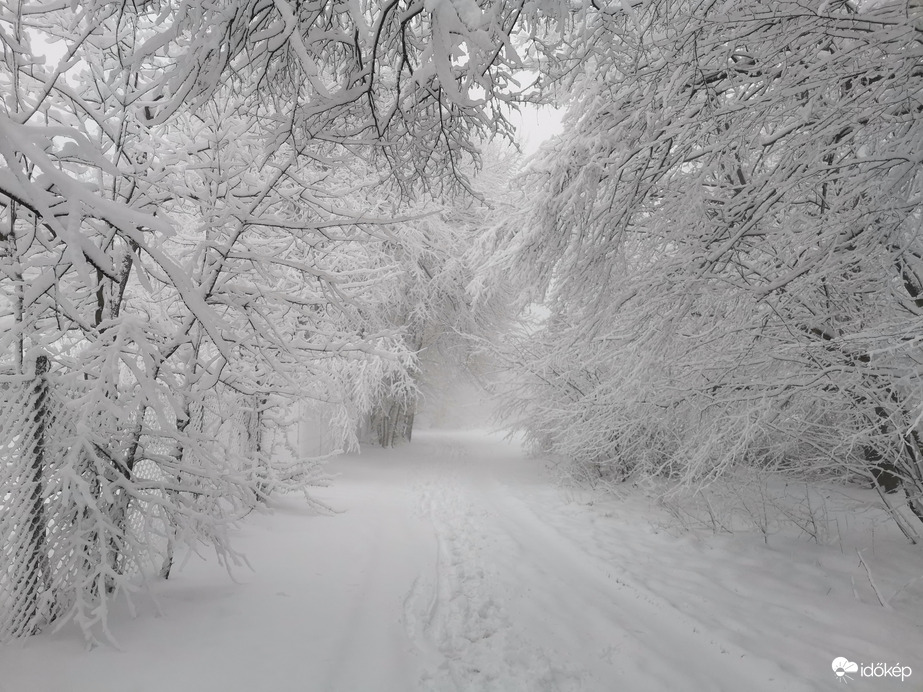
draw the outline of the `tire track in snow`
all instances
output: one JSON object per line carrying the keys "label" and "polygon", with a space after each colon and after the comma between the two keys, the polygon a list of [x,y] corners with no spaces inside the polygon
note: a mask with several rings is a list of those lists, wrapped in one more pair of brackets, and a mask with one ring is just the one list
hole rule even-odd
{"label": "tire track in snow", "polygon": [[[437,663],[420,680],[420,689],[498,692],[572,692],[583,689],[579,676],[558,665],[519,628],[515,627],[504,603],[506,592],[500,574],[491,565],[488,555],[498,542],[485,511],[469,500],[456,474],[438,474],[418,483],[421,513],[430,519],[437,542],[437,552],[431,574],[419,578],[405,600],[405,624],[408,634],[422,652],[432,655]],[[455,449],[447,456],[462,464],[460,450]]]}
{"label": "tire track in snow", "polygon": [[600,563],[547,524],[524,503],[502,488],[481,488],[480,493],[495,510],[494,518],[502,529],[517,537],[520,549],[503,560],[512,578],[527,581],[530,574],[542,574],[542,580],[532,580],[526,605],[516,614],[534,628],[554,628],[563,648],[596,650],[609,666],[608,670],[595,666],[597,683],[613,683],[630,688],[643,682],[645,690],[808,690],[812,688],[785,673],[778,665],[737,646],[722,633],[687,615],[631,578],[615,564]]}
{"label": "tire track in snow", "polygon": [[651,690],[810,690],[778,665],[734,644],[726,633],[690,616],[644,586],[614,562],[589,554],[543,519],[536,508],[516,497],[524,491],[514,478],[515,492],[495,476],[505,474],[506,460],[497,458],[498,447],[468,449],[454,441],[450,452],[439,454],[417,488],[422,512],[430,518],[439,546],[432,574],[418,580],[406,604],[406,618],[415,639],[438,655],[441,664],[421,681],[422,690],[578,690],[640,689]]}

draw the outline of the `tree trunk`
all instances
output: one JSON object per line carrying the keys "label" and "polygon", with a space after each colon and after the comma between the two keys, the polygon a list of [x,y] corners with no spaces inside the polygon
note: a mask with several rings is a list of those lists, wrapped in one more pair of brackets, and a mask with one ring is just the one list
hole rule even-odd
{"label": "tree trunk", "polygon": [[402,402],[388,397],[370,417],[370,426],[375,439],[382,448],[390,448],[402,442],[410,442],[412,434],[412,430],[415,414],[415,402]]}

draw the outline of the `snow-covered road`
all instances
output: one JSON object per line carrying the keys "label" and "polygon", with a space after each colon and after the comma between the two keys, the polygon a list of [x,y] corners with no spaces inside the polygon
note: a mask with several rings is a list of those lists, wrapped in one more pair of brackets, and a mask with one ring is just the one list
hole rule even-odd
{"label": "snow-covered road", "polygon": [[[835,690],[830,661],[838,656],[916,666],[912,682],[855,679],[855,689],[918,689],[923,679],[923,634],[919,604],[887,610],[863,596],[853,559],[840,547],[786,544],[774,549],[747,536],[698,538],[658,526],[656,509],[638,498],[619,502],[559,488],[514,445],[482,434],[423,433],[408,447],[345,457],[332,464],[336,482],[315,494],[337,511],[330,515],[315,515],[296,498],[278,498],[274,515],[252,515],[238,531],[238,543],[255,570],[235,569],[236,583],[229,582],[218,565],[194,556],[172,580],[155,586],[161,617],[147,595],[138,595],[138,620],[116,612],[112,623],[122,651],[101,647],[84,652],[73,628],[0,649],[0,692],[257,692],[263,690],[345,692],[608,690]],[[923,565],[916,553],[899,564],[908,570]],[[879,537],[882,562],[891,554]]]}
{"label": "snow-covered road", "polygon": [[672,690],[690,689],[729,690],[754,689],[808,689],[773,663],[745,653],[657,597],[639,583],[626,580],[620,564],[591,556],[574,536],[565,534],[545,519],[558,508],[548,506],[546,488],[529,488],[535,473],[514,450],[471,440],[466,445],[456,440],[445,457],[421,470],[416,494],[437,538],[436,562],[418,578],[406,615],[412,640],[437,654],[430,658],[438,664],[426,673],[422,688],[440,690],[594,690],[617,689]]}

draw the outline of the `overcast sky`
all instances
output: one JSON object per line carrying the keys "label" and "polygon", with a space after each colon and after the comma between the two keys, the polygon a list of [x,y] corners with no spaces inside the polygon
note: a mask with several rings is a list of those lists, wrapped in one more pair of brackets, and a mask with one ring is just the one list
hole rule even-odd
{"label": "overcast sky", "polygon": [[540,108],[527,104],[523,104],[519,114],[513,113],[511,119],[517,128],[523,153],[527,155],[534,153],[545,140],[561,132],[561,120],[564,114],[564,110],[546,106]]}

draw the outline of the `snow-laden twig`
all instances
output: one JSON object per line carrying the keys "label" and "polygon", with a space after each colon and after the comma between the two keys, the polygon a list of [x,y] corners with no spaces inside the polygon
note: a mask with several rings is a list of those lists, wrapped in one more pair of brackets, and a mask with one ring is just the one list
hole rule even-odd
{"label": "snow-laden twig", "polygon": [[915,583],[919,581],[923,580],[923,575],[918,575],[920,576],[915,577],[908,581],[898,589],[897,589],[889,600],[889,603],[894,600],[905,590],[910,586]]}
{"label": "snow-laden twig", "polygon": [[868,580],[881,606],[888,610],[892,610],[892,608],[887,600],[883,597],[872,576],[870,569],[864,559],[859,549],[855,549],[860,561],[866,572]]}

